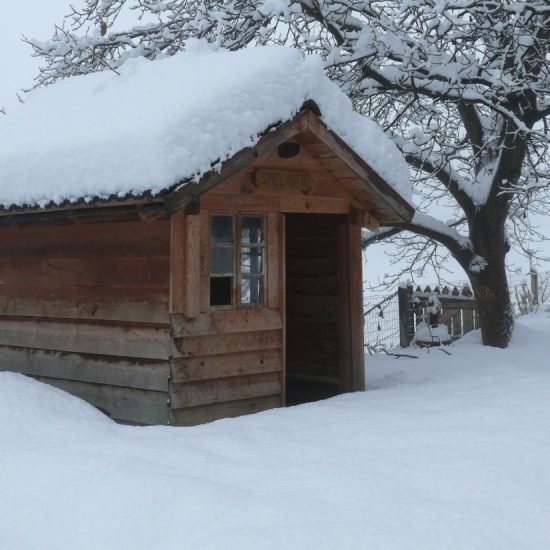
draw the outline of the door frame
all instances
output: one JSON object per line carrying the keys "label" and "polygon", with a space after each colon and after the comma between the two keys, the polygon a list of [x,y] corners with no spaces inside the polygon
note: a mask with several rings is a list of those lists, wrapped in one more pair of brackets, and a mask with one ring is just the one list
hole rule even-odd
{"label": "door frame", "polygon": [[[339,351],[338,355],[339,393],[365,390],[364,365],[364,335],[362,254],[361,245],[362,211],[352,209],[345,217],[344,223],[337,227],[337,265],[338,311]],[[305,216],[314,214],[291,212],[282,212],[280,220],[280,254],[279,258],[280,272],[280,308],[282,320],[282,370],[281,383],[282,393],[281,398],[282,406],[286,406],[287,352],[287,316],[286,312],[287,298],[286,263],[287,256],[286,245],[286,227],[287,215],[300,214]],[[342,216],[341,212],[327,215]]]}

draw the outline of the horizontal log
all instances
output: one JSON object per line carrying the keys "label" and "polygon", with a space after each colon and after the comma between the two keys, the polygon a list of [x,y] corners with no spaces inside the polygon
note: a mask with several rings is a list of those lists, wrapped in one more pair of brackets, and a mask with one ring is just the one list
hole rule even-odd
{"label": "horizontal log", "polygon": [[213,335],[179,338],[174,340],[177,350],[184,356],[197,356],[220,355],[230,353],[280,348],[282,345],[282,336],[280,330],[263,331],[237,334]]}
{"label": "horizontal log", "polygon": [[257,374],[267,372],[282,371],[282,353],[280,349],[265,350],[191,358],[174,358],[170,361],[171,383],[176,384],[186,382],[215,379],[243,375]]}
{"label": "horizontal log", "polygon": [[169,257],[121,257],[111,256],[80,258],[66,258],[20,257],[16,256],[8,258],[0,258],[0,284],[27,284],[31,285],[50,284],[67,285],[146,284],[169,285]]}
{"label": "horizontal log", "polygon": [[107,413],[115,420],[137,424],[152,425],[168,424],[169,416],[168,395],[163,392],[149,391],[111,386],[41,377],[37,377],[38,380],[49,384],[84,400]]}
{"label": "horizontal log", "polygon": [[98,320],[110,320],[161,323],[168,323],[168,288],[160,285],[85,286],[71,285],[16,285],[0,285],[0,315],[68,318]]}
{"label": "horizontal log", "polygon": [[[279,186],[266,184],[258,187],[255,181],[254,172],[247,173],[243,172],[230,180],[224,182],[213,189],[208,193],[214,195],[219,193],[274,195],[300,195],[332,197],[351,199],[350,195],[343,186],[339,185],[335,177],[330,174],[313,159],[308,161],[301,156],[299,160],[292,169],[302,172],[306,171],[310,177],[309,184],[301,186],[288,186],[283,189]],[[281,160],[276,157],[270,157],[266,162],[256,161],[254,168],[255,172],[259,168],[278,169],[277,163]],[[280,166],[281,171],[288,171],[290,159],[284,159]]]}
{"label": "horizontal log", "polygon": [[210,193],[201,198],[202,207],[213,210],[251,211],[272,211],[290,213],[347,214],[351,208],[351,204],[348,198],[288,195],[264,195],[256,194],[246,195],[231,193]]}
{"label": "horizontal log", "polygon": [[19,228],[0,227],[0,257],[17,256],[72,257],[119,255],[138,256],[169,256],[169,220],[159,220],[151,223],[144,223],[140,221],[122,221],[118,222],[57,225],[50,224],[42,226],[30,225]]}
{"label": "horizontal log", "polygon": [[138,326],[124,326],[84,323],[58,322],[31,320],[8,320],[0,318],[0,345],[22,347],[55,351],[61,351],[102,355],[152,359],[168,359],[170,347],[170,336],[168,328],[158,328]]}
{"label": "horizontal log", "polygon": [[317,238],[321,236],[328,237],[327,243],[334,243],[335,227],[343,224],[347,221],[345,216],[330,216],[317,216],[314,221],[306,216],[290,216],[287,221],[287,235],[292,239],[299,243],[307,242],[311,238]]}
{"label": "horizontal log", "polygon": [[281,398],[278,394],[274,396],[268,396],[238,401],[228,402],[190,408],[171,410],[171,415],[170,423],[176,425],[185,426],[189,426],[201,424],[217,420],[222,418],[235,417],[259,412],[281,406]]}
{"label": "horizontal log", "polygon": [[108,385],[167,392],[170,369],[168,361],[150,361],[136,360],[61,352],[55,352],[24,348],[0,346],[0,370],[10,371],[28,375]]}
{"label": "horizontal log", "polygon": [[232,401],[278,394],[281,394],[281,376],[279,372],[231,377],[215,380],[175,384],[170,384],[169,392],[171,407],[175,409],[206,405],[215,403]]}
{"label": "horizontal log", "polygon": [[247,309],[211,310],[191,319],[179,314],[171,314],[172,330],[174,337],[197,336],[221,334],[229,334],[255,331],[274,330],[282,328],[282,321],[279,309],[253,308]]}

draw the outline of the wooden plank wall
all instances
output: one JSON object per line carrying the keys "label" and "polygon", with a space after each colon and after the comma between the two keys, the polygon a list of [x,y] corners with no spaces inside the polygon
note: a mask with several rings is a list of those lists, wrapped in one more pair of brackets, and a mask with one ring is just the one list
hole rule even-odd
{"label": "wooden plank wall", "polygon": [[224,417],[237,416],[276,407],[282,405],[282,321],[279,309],[254,308],[250,309],[215,310],[203,313],[193,319],[187,318],[180,314],[172,314],[172,328],[174,336],[171,364],[170,396],[171,410],[171,423],[182,425],[192,425],[211,421]]}
{"label": "wooden plank wall", "polygon": [[169,223],[167,219],[145,222],[131,215],[113,219],[89,218],[78,222],[69,220],[46,225],[31,224],[0,227],[0,370],[10,370],[33,376],[85,399],[120,421],[142,424],[164,424],[168,422],[168,391],[170,336],[168,309],[169,283]]}
{"label": "wooden plank wall", "polygon": [[[189,215],[180,210],[171,217],[172,246],[171,257],[172,287],[170,305],[171,328],[173,337],[170,365],[170,423],[178,425],[193,425],[227,417],[243,415],[283,405],[283,337],[283,326],[280,304],[280,275],[279,271],[281,248],[280,236],[282,215],[274,212],[266,213],[267,249],[267,282],[266,307],[253,307],[210,309],[209,304],[209,210],[203,207],[199,215]],[[220,187],[232,188],[231,183]]]}
{"label": "wooden plank wall", "polygon": [[[180,281],[172,293],[171,314],[173,337],[170,389],[171,424],[190,425],[285,405],[285,346],[287,342],[284,325],[285,269],[283,212],[330,214],[349,214],[354,201],[350,194],[305,146],[299,155],[288,159],[279,158],[276,151],[259,159],[240,173],[222,183],[201,197],[201,212],[197,217],[180,213],[172,218],[173,251],[173,280],[179,277]],[[208,219],[210,212],[265,212],[267,224],[267,291],[265,308],[211,310],[208,306]],[[305,275],[293,282],[304,291],[295,293],[293,307],[311,316],[305,324],[302,319],[289,319],[288,332],[292,341],[309,337],[310,346],[294,350],[296,354],[302,353],[301,365],[307,365],[308,371],[301,373],[324,383],[329,380],[330,395],[338,392],[339,356],[337,340],[338,322],[335,313],[337,299],[336,230],[327,241],[322,231],[312,238],[331,247],[330,257],[303,261],[297,256],[291,268],[302,268],[315,273],[313,287]],[[308,189],[264,185],[260,187],[255,184],[255,171],[262,168],[307,171],[310,177]],[[184,235],[194,225],[194,245],[200,240],[200,265],[188,266],[198,255],[189,251],[189,240]],[[190,266],[200,276],[200,292],[186,281]],[[307,241],[297,243],[299,255],[311,247]],[[328,309],[332,312],[329,322],[322,316]],[[315,347],[321,338],[324,348]],[[304,217],[306,226],[312,218]],[[191,299],[196,304],[188,308]],[[195,226],[200,218],[200,228]]]}

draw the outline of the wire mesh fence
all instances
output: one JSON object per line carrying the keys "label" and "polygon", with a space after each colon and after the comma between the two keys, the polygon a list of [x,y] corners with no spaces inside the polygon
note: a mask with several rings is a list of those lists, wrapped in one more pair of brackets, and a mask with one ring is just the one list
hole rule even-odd
{"label": "wire mesh fence", "polygon": [[398,296],[397,292],[387,295],[379,295],[365,296],[364,301],[364,315],[365,347],[371,353],[395,348],[399,345],[400,337]]}
{"label": "wire mesh fence", "polygon": [[[364,300],[364,323],[365,347],[368,352],[373,353],[384,350],[388,351],[400,345],[400,318],[398,292],[384,295],[365,295]],[[534,311],[542,304],[550,302],[550,271],[541,272],[537,273],[533,271],[525,275],[509,275],[509,284],[510,294],[515,316],[523,315]],[[450,326],[450,334],[454,337],[458,337],[469,331],[478,327],[478,322],[475,310],[471,308],[457,307],[455,312],[448,304],[449,315],[443,320]],[[452,298],[455,293],[457,299],[462,298],[462,292],[469,287],[467,281],[457,281],[448,285],[451,290],[448,297]],[[433,291],[437,293],[442,292],[444,297],[446,286],[433,285],[424,289],[415,288],[416,293],[429,295]],[[418,308],[414,309],[409,329],[412,335],[417,322]]]}

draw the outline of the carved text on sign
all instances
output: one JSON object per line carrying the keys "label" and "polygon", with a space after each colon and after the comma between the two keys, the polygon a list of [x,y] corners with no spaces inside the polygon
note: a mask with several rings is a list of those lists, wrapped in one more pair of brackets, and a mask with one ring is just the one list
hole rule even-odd
{"label": "carved text on sign", "polygon": [[255,184],[259,189],[264,188],[269,188],[284,191],[299,191],[306,192],[310,191],[311,185],[311,177],[307,172],[286,170],[260,169],[255,172]]}

